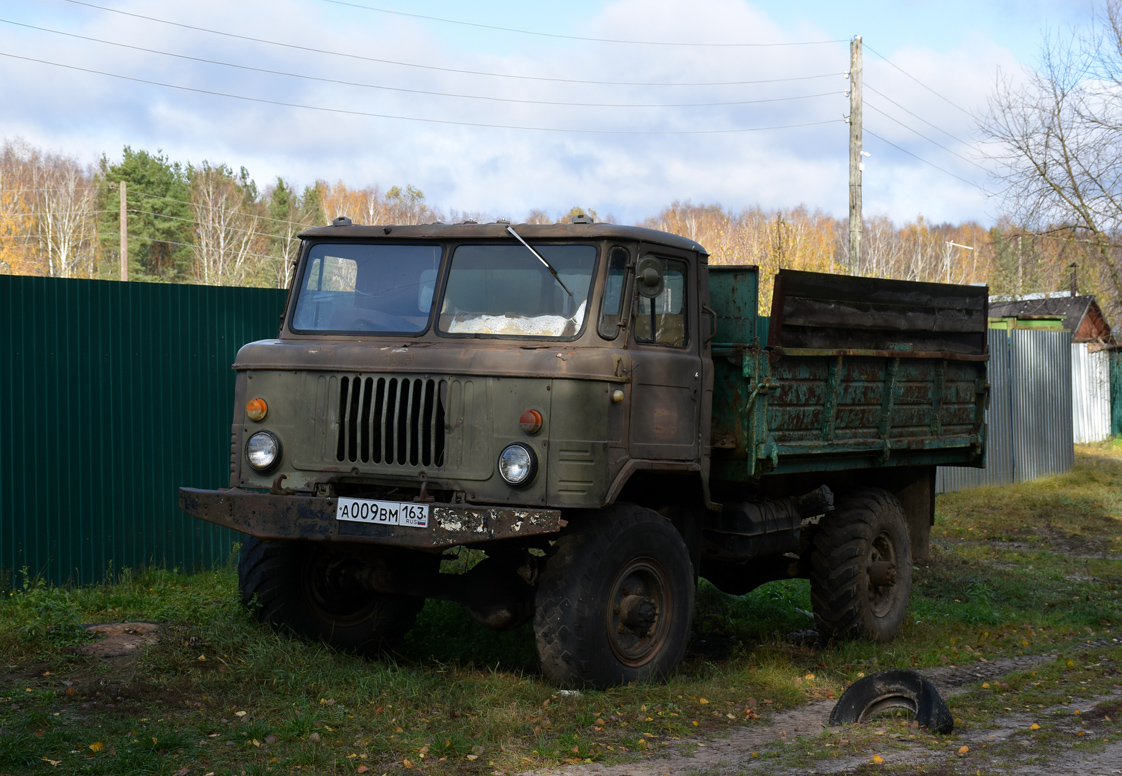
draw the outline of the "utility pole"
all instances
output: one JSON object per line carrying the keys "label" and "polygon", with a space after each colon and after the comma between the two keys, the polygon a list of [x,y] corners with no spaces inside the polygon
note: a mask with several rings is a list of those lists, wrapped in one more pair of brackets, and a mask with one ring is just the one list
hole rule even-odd
{"label": "utility pole", "polygon": [[128,281],[127,208],[126,182],[122,179],[119,184],[120,202],[120,281]]}
{"label": "utility pole", "polygon": [[862,220],[862,197],[861,184],[863,167],[862,152],[862,38],[856,35],[851,41],[850,100],[850,113],[848,122],[850,127],[849,190],[849,272],[855,274],[861,271],[861,256],[860,251]]}

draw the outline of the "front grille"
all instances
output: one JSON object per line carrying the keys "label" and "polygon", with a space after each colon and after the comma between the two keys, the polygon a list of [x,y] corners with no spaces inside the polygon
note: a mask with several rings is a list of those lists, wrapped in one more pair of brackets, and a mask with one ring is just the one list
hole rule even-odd
{"label": "front grille", "polygon": [[341,377],[339,392],[339,422],[336,452],[336,461],[419,466],[443,466],[445,450],[445,414],[441,396],[448,390],[445,381],[420,378],[362,377]]}

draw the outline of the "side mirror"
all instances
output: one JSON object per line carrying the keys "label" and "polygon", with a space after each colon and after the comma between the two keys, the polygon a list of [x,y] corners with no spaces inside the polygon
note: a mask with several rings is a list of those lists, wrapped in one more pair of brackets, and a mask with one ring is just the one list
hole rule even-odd
{"label": "side mirror", "polygon": [[646,298],[654,298],[660,295],[664,289],[664,279],[660,260],[650,256],[639,259],[635,272],[637,293]]}

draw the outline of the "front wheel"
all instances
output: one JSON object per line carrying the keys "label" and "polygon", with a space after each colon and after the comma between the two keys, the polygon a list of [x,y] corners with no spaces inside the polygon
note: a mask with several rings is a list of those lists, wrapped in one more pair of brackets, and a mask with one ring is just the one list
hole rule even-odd
{"label": "front wheel", "polygon": [[423,598],[372,592],[348,580],[351,561],[334,555],[314,542],[268,540],[246,537],[242,544],[238,568],[242,603],[251,608],[258,620],[280,630],[288,630],[308,639],[323,642],[343,651],[372,654],[393,646],[411,629],[424,603]]}
{"label": "front wheel", "polygon": [[823,517],[813,541],[811,559],[811,592],[814,613],[820,635],[825,640],[840,638],[864,638],[876,641],[886,641],[893,638],[903,623],[909,603],[912,584],[912,564],[910,538],[903,509],[894,494],[881,489],[863,488],[839,498],[835,509]]}
{"label": "front wheel", "polygon": [[683,658],[689,637],[694,605],[694,573],[686,544],[670,522],[653,511],[629,504],[618,504],[574,522],[557,541],[541,575],[535,599],[534,627],[537,647],[545,677],[561,685],[607,687],[629,682],[660,679],[670,673]]}

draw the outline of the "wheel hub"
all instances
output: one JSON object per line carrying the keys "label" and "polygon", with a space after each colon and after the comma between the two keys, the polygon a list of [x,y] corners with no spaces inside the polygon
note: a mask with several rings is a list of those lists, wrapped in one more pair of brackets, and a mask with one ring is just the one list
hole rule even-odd
{"label": "wheel hub", "polygon": [[892,610],[896,594],[897,562],[895,547],[887,532],[881,531],[870,544],[869,563],[866,574],[868,582],[868,596],[871,610],[876,616],[882,617]]}
{"label": "wheel hub", "polygon": [[667,639],[670,599],[670,583],[668,575],[662,565],[650,558],[637,558],[626,564],[620,571],[610,589],[609,609],[606,614],[606,633],[611,650],[622,663],[632,666],[640,666],[652,660]]}
{"label": "wheel hub", "polygon": [[638,633],[647,632],[655,622],[657,615],[657,604],[650,598],[633,594],[625,597],[620,606],[620,620],[628,628]]}

